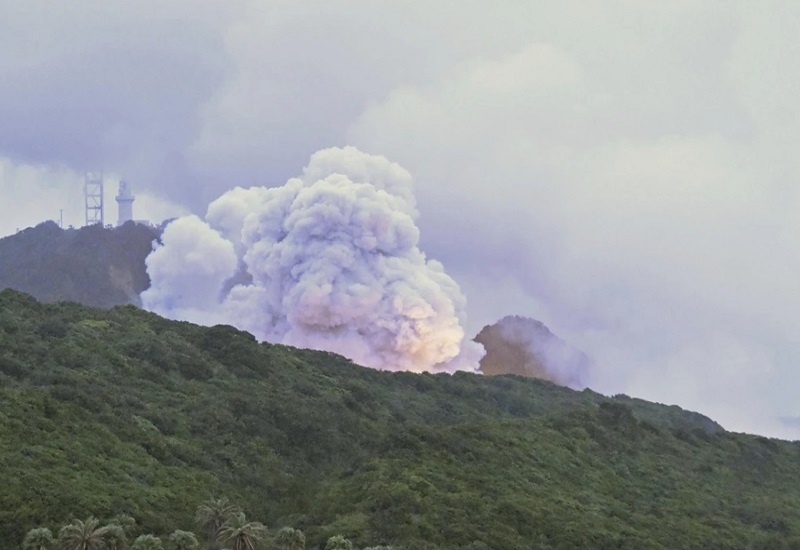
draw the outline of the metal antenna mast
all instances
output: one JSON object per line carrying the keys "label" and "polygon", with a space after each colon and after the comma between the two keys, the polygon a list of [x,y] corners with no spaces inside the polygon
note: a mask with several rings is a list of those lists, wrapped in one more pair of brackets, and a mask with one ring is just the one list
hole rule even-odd
{"label": "metal antenna mast", "polygon": [[87,172],[85,176],[85,181],[84,190],[85,200],[86,226],[97,224],[104,226],[103,183],[103,176],[102,172]]}

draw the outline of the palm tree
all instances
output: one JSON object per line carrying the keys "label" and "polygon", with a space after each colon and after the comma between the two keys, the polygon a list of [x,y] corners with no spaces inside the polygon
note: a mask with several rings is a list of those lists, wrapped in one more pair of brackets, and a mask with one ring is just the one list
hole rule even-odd
{"label": "palm tree", "polygon": [[325,546],[325,550],[353,550],[353,545],[351,541],[341,535],[336,535],[329,538]]}
{"label": "palm tree", "polygon": [[275,547],[279,550],[305,550],[306,544],[305,536],[302,531],[289,527],[283,527],[278,532],[274,538]]}
{"label": "palm tree", "polygon": [[27,533],[24,539],[22,546],[23,550],[48,550],[52,545],[54,541],[51,531],[47,528],[34,528]]}
{"label": "palm tree", "polygon": [[243,512],[240,512],[230,517],[225,523],[220,530],[218,539],[225,544],[232,550],[255,550],[256,543],[265,537],[267,529],[264,525],[258,522],[248,522]]}
{"label": "palm tree", "polygon": [[206,533],[208,539],[214,547],[218,547],[217,541],[220,530],[225,522],[233,515],[241,511],[238,507],[230,503],[225,497],[218,499],[210,499],[198,507],[195,513],[195,520],[199,528]]}
{"label": "palm tree", "polygon": [[199,543],[194,533],[180,530],[175,530],[169,537],[170,542],[174,550],[194,550],[199,547]]}
{"label": "palm tree", "polygon": [[134,543],[131,547],[131,550],[163,550],[163,545],[161,540],[157,537],[147,534],[149,535],[141,535],[135,539]]}
{"label": "palm tree", "polygon": [[103,546],[103,539],[106,532],[106,528],[100,528],[98,520],[91,516],[86,521],[74,520],[70,523],[62,527],[59,531],[57,548],[60,550],[100,550]]}

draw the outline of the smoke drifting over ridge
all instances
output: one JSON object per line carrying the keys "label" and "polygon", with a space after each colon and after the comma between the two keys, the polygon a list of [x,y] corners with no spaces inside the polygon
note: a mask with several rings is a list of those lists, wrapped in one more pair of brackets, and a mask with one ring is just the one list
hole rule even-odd
{"label": "smoke drifting over ridge", "polygon": [[465,299],[458,286],[439,262],[427,258],[418,246],[417,212],[410,173],[381,156],[368,155],[352,147],[325,149],[314,154],[302,175],[277,188],[234,188],[210,204],[204,221],[195,215],[177,219],[166,227],[161,243],[146,260],[152,287],[141,295],[145,308],[165,316],[206,324],[227,323],[253,333],[258,339],[336,352],[368,366],[393,370],[475,370],[482,352],[481,346],[464,338]]}
{"label": "smoke drifting over ridge", "polygon": [[513,374],[543,379],[575,389],[585,388],[591,361],[584,353],[573,348],[556,336],[542,323],[534,319],[516,316],[506,316],[494,324],[485,326],[474,339],[486,348],[486,354],[480,361],[480,370],[487,375]]}

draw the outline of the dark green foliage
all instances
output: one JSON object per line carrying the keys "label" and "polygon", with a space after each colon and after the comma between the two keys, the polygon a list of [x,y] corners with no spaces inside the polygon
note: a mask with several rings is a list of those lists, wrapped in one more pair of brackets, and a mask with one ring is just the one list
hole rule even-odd
{"label": "dark green foliage", "polygon": [[124,528],[119,523],[112,523],[104,528],[103,541],[104,545],[103,550],[123,550],[127,548],[128,538]]}
{"label": "dark green foliage", "polygon": [[800,444],[726,432],[704,416],[623,396],[608,398],[590,391],[576,392],[543,381],[510,376],[440,375],[380,372],[359,367],[336,355],[258,343],[250,335],[229,327],[204,328],[163,319],[128,305],[101,311],[73,304],[41,304],[19,292],[0,291],[0,520],[0,539],[20,546],[30,529],[62,525],[93,513],[122,528],[130,541],[147,532],[165,539],[176,530],[195,529],[203,537],[221,532],[222,524],[195,528],[194,511],[215,495],[225,495],[251,517],[270,526],[303,529],[309,548],[322,549],[330,537],[341,534],[357,546],[390,546],[398,550],[424,549],[726,548],[800,548]]}
{"label": "dark green foliage", "polygon": [[353,543],[345,537],[341,535],[336,535],[329,538],[325,546],[325,550],[354,550]]}
{"label": "dark green foliage", "polygon": [[305,536],[300,530],[289,527],[283,527],[276,534],[273,541],[273,545],[276,550],[305,550],[306,546],[306,541]]}
{"label": "dark green foliage", "polygon": [[205,534],[206,538],[212,546],[218,546],[220,531],[230,518],[242,511],[239,508],[228,501],[225,497],[216,499],[212,498],[198,506],[195,512],[195,523],[201,532]]}
{"label": "dark green foliage", "polygon": [[54,539],[51,531],[47,528],[34,528],[27,533],[23,541],[22,548],[24,550],[47,550],[51,548],[54,542]]}
{"label": "dark green foliage", "polygon": [[217,540],[223,543],[224,548],[232,550],[255,550],[260,541],[266,537],[267,533],[266,527],[260,522],[249,521],[243,512],[238,512],[229,517],[220,530],[218,535]]}
{"label": "dark green foliage", "polygon": [[180,530],[176,530],[169,536],[170,546],[173,550],[194,550],[200,547],[197,537],[192,532]]}
{"label": "dark green foliage", "polygon": [[103,540],[105,533],[105,529],[101,527],[98,520],[93,517],[89,517],[86,521],[74,520],[61,528],[59,532],[57,544],[59,550],[100,550],[104,547]]}
{"label": "dark green foliage", "polygon": [[136,519],[129,515],[124,513],[121,513],[114,516],[108,523],[112,526],[117,526],[121,528],[123,533],[127,536],[136,531]]}
{"label": "dark green foliage", "polygon": [[[152,242],[160,236],[158,230],[130,222],[121,227],[110,229],[98,225],[75,229],[63,230],[51,221],[0,239],[0,289],[10,288],[26,292],[44,301],[51,302],[68,300],[95,306],[108,307],[121,304],[138,303],[140,293],[151,285],[145,266],[145,259],[152,249]],[[58,335],[59,327],[45,323],[40,329],[46,333],[53,328]]]}
{"label": "dark green foliage", "polygon": [[131,550],[163,550],[163,544],[161,540],[157,537],[153,535],[139,535],[131,546]]}

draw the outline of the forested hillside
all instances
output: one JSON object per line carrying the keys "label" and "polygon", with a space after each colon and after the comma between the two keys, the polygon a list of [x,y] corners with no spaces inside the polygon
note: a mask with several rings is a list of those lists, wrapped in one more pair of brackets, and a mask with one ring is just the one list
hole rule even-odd
{"label": "forested hillside", "polygon": [[33,527],[55,528],[74,518],[109,518],[124,512],[136,518],[138,532],[165,537],[176,529],[192,530],[195,507],[213,496],[226,496],[272,531],[288,525],[304,531],[311,549],[340,533],[361,547],[389,543],[397,548],[492,549],[661,548],[800,548],[800,444],[730,433],[701,415],[625,397],[607,398],[588,390],[577,392],[540,380],[512,376],[434,375],[382,372],[359,367],[336,355],[258,343],[250,335],[225,326],[208,328],[166,320],[130,305],[100,310],[68,303],[43,304],[20,292],[0,291],[0,539],[3,547],[14,548]]}
{"label": "forested hillside", "polygon": [[105,307],[139,302],[139,294],[150,285],[144,261],[152,248],[152,243],[159,233],[157,229],[130,222],[118,228],[105,228],[99,225],[63,230],[50,221],[0,239],[0,289],[9,288],[26,292],[41,300],[50,302],[68,300],[94,306]]}

